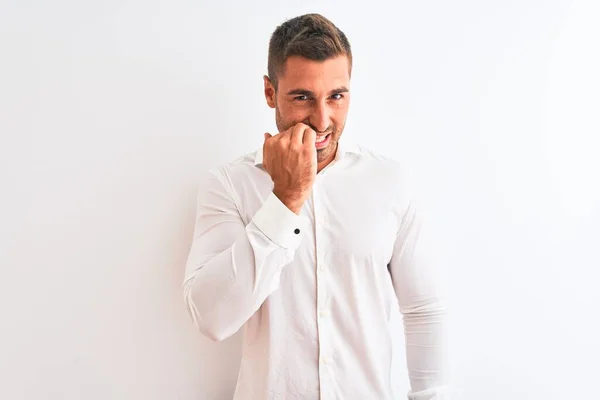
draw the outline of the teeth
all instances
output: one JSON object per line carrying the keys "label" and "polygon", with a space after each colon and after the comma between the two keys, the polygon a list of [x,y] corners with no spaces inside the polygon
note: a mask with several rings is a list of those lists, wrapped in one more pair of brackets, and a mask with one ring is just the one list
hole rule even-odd
{"label": "teeth", "polygon": [[320,143],[324,141],[327,137],[329,135],[324,135],[326,136],[319,137],[316,139],[316,143]]}

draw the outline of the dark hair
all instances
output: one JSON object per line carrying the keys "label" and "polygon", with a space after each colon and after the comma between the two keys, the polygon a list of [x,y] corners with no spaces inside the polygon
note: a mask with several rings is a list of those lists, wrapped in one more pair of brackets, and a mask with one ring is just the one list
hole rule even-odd
{"label": "dark hair", "polygon": [[328,19],[319,14],[313,13],[299,16],[289,20],[277,27],[270,38],[268,60],[268,76],[277,91],[278,77],[283,76],[285,62],[289,56],[301,56],[311,60],[321,61],[341,55],[345,55],[348,57],[350,72],[352,67],[352,58],[351,47],[345,34]]}

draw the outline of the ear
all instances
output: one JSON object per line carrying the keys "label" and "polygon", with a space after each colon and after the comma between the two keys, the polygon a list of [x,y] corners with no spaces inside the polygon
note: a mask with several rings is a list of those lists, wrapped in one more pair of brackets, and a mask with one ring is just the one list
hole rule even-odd
{"label": "ear", "polygon": [[270,79],[266,75],[263,77],[264,83],[264,92],[267,103],[271,108],[275,108],[276,102],[276,91]]}

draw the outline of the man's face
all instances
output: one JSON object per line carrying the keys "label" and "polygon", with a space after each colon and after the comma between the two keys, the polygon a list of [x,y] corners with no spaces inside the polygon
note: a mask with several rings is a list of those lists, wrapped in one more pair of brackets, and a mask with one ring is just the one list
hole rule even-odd
{"label": "man's face", "polygon": [[323,142],[317,144],[317,159],[320,166],[334,159],[338,141],[343,131],[350,102],[350,87],[349,64],[347,57],[343,55],[320,62],[311,60],[298,56],[287,58],[283,75],[279,76],[277,93],[275,92],[269,80],[265,77],[265,93],[268,104],[276,109],[276,120],[277,128],[282,132],[300,122],[307,124],[317,132],[317,141],[325,138]]}

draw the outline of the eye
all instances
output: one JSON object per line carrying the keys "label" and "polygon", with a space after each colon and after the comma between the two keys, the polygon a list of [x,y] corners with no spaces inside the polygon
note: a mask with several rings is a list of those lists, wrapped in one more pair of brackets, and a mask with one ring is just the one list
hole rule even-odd
{"label": "eye", "polygon": [[335,100],[339,100],[343,98],[343,95],[339,93],[335,93],[337,94],[333,94],[332,97]]}
{"label": "eye", "polygon": [[309,98],[305,95],[302,95],[294,97],[294,100],[303,101],[307,100]]}

